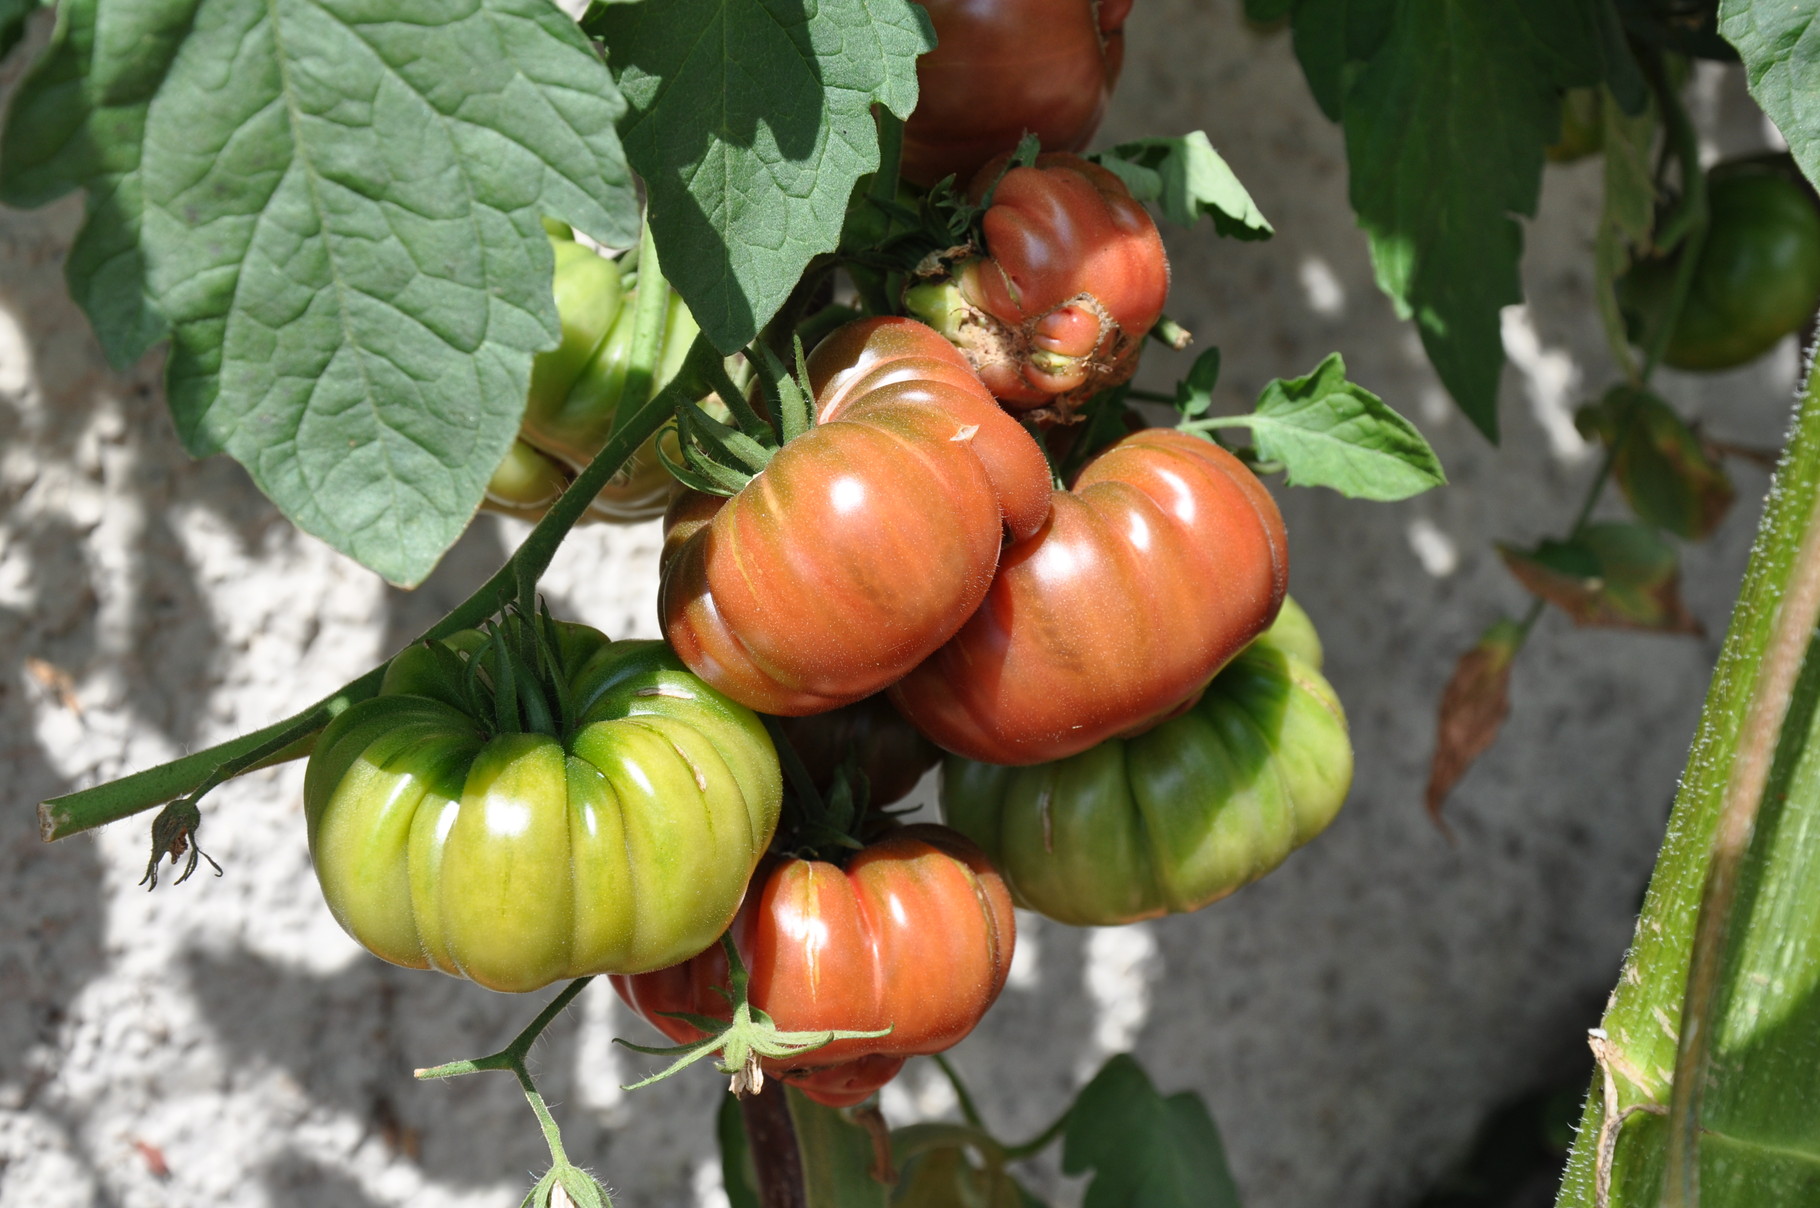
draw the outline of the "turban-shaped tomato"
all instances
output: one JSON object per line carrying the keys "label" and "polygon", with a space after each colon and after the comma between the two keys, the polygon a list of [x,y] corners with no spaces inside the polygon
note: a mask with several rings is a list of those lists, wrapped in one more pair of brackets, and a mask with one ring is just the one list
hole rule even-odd
{"label": "turban-shaped tomato", "polygon": [[529,991],[564,978],[659,968],[692,956],[723,933],[778,822],[782,785],[775,751],[759,719],[690,675],[660,642],[613,642],[584,626],[561,626],[560,657],[569,713],[554,733],[527,731],[472,712],[462,681],[472,658],[494,673],[473,630],[450,639],[447,653],[417,646],[394,659],[379,696],[350,707],[324,730],[306,772],[305,801],[311,855],[327,903],[340,924],[371,952],[395,964],[441,970],[501,991]]}
{"label": "turban-shaped tomato", "polygon": [[661,573],[660,617],[665,635],[692,670],[727,695],[765,713],[791,716],[825,711],[875,693],[906,673],[957,630],[983,598],[998,562],[1002,533],[1025,536],[1039,528],[1049,508],[1050,474],[1036,442],[996,404],[952,346],[929,328],[906,318],[874,318],[842,326],[819,345],[807,364],[817,408],[817,425],[777,451],[763,470],[732,498],[681,495],[670,511]]}
{"label": "turban-shaped tomato", "polygon": [[[1072,154],[1044,154],[1033,167],[1012,167],[999,181],[981,221],[985,254],[956,263],[950,277],[914,286],[905,297],[910,312],[926,320],[961,347],[987,387],[1002,403],[1022,410],[1050,404],[1064,411],[1100,390],[1130,378],[1144,338],[1161,315],[1169,283],[1168,263],[1156,225],[1115,174]],[[997,178],[997,165],[988,165],[974,182],[976,198]]]}
{"label": "turban-shaped tomato", "polygon": [[[1026,767],[1002,767],[951,757],[944,763],[941,803],[946,821],[979,843],[1002,872],[1019,904],[1071,925],[1108,925],[1203,907],[1267,873],[1328,825],[1344,801],[1352,775],[1352,752],[1341,704],[1317,667],[1294,652],[1311,648],[1301,636],[1272,629],[1223,669],[1191,709],[1134,738],[1112,739],[1068,759]],[[1287,605],[1283,616],[1296,626],[1301,612]]]}
{"label": "turban-shaped tomato", "polygon": [[917,61],[919,101],[905,127],[902,172],[906,180],[926,186],[952,174],[964,181],[991,158],[1014,149],[1026,132],[1035,134],[1047,150],[1072,151],[1084,148],[1098,126],[1123,62],[1123,26],[1131,7],[1131,0],[922,0],[938,37],[937,48]]}
{"label": "turban-shaped tomato", "polygon": [[[735,945],[750,975],[749,999],[783,1031],[891,1030],[881,1037],[842,1039],[790,1059],[764,1061],[765,1072],[792,1082],[818,1102],[837,1107],[860,1103],[895,1075],[909,1056],[945,1051],[968,1034],[1001,992],[1008,974],[1016,932],[1011,902],[1002,879],[973,844],[947,828],[926,824],[903,827],[857,853],[842,867],[820,860],[784,859],[764,871],[731,929]],[[715,989],[727,987],[726,957],[718,945],[677,967],[612,980],[624,1000],[671,1039],[683,1044],[701,1037],[694,1027],[665,1013],[730,1018],[729,1002]]]}
{"label": "turban-shaped tomato", "polygon": [[948,751],[994,764],[1029,764],[1062,758],[1153,722],[1186,704],[1211,676],[1274,620],[1287,588],[1288,556],[1282,519],[1267,489],[1234,456],[1210,442],[1172,430],[1150,429],[1124,437],[1087,464],[1070,492],[1055,492],[1050,520],[1037,534],[1008,546],[987,599],[957,635],[891,690],[892,699],[916,727]]}

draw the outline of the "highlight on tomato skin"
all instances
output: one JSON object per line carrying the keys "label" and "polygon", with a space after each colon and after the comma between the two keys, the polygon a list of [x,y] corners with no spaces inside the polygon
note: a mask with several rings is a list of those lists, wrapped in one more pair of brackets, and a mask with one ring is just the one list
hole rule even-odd
{"label": "highlight on tomato skin", "polygon": [[958,629],[986,595],[1005,534],[1034,532],[1049,508],[1050,472],[1031,435],[999,407],[950,343],[914,320],[888,317],[857,321],[832,333],[810,356],[808,366],[819,423],[777,451],[763,470],[730,499],[684,494],[670,508],[660,566],[660,620],[666,637],[692,670],[734,699],[768,714],[794,716],[822,712],[872,695],[901,677]]}
{"label": "highlight on tomato skin", "polygon": [[1275,619],[1288,588],[1287,539],[1281,516],[1269,492],[1238,459],[1211,443],[1177,431],[1150,429],[1122,438],[1087,464],[1070,492],[1055,492],[1050,521],[1036,536],[1008,545],[986,601],[956,636],[890,690],[891,700],[918,729],[948,751],[992,764],[1019,765],[1052,761],[1161,721],[1182,705]]}
{"label": "highlight on tomato skin", "polygon": [[955,343],[999,402],[1019,412],[1048,407],[1063,419],[1092,394],[1125,381],[1135,372],[1145,336],[1160,319],[1170,283],[1167,256],[1154,221],[1115,173],[1073,154],[1045,153],[1032,165],[1003,169],[1004,156],[979,171],[971,188],[977,202],[991,189],[991,204],[981,218],[982,251],[907,289],[904,306]]}
{"label": "highlight on tomato skin", "polygon": [[1013,150],[1026,132],[1035,134],[1047,150],[1074,151],[1085,148],[1098,127],[1121,70],[1124,46],[1123,28],[1132,0],[956,0],[922,0],[939,40],[935,49],[917,60],[919,100],[904,129],[902,177],[925,188],[950,175],[964,182],[992,157]]}
{"label": "highlight on tomato skin", "polygon": [[[896,1075],[907,1057],[944,1051],[966,1036],[997,998],[1008,976],[1015,940],[1015,917],[1004,881],[976,845],[948,827],[920,823],[898,829],[854,855],[843,868],[821,860],[784,858],[761,870],[731,930],[736,946],[750,974],[749,999],[784,1031],[891,1030],[880,1037],[839,1040],[791,1059],[791,1065],[767,1059],[763,1067],[828,1106],[850,1106],[863,1101]],[[699,1031],[666,1011],[729,1019],[730,1007],[714,987],[726,987],[725,955],[718,944],[675,967],[612,980],[624,1001],[678,1044],[699,1038]]]}

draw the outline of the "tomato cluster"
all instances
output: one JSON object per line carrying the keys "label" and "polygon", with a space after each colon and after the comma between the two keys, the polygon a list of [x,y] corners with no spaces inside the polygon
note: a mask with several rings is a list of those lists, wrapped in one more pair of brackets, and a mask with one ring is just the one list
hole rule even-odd
{"label": "tomato cluster", "polygon": [[[768,1050],[762,1068],[833,1106],[865,1100],[913,1055],[937,1052],[965,1037],[1005,986],[1015,939],[1014,901],[1071,924],[1108,924],[1201,907],[1269,870],[1331,821],[1351,778],[1351,749],[1311,624],[1287,599],[1287,533],[1272,497],[1237,456],[1191,432],[1079,423],[1082,408],[1118,394],[1164,304],[1169,272],[1155,225],[1114,174],[1079,156],[1116,76],[1127,0],[926,1],[943,45],[921,64],[924,99],[904,135],[909,181],[971,174],[972,240],[920,259],[899,297],[915,318],[882,312],[831,328],[802,362],[800,383],[760,352],[707,383],[724,405],[712,417],[687,406],[595,505],[617,519],[644,515],[668,499],[657,608],[666,643],[609,642],[593,630],[518,617],[399,655],[378,698],[350,708],[322,737],[307,777],[309,840],[326,897],[342,925],[380,956],[513,991],[605,971],[629,1004],[679,1044],[736,1015],[725,938],[746,971],[747,1004],[786,1033],[844,1033],[821,1048]],[[672,297],[653,359],[651,298],[632,302],[616,262],[553,235],[562,344],[536,360],[521,440],[493,483],[496,504],[534,513],[602,448],[628,398],[641,401],[680,367],[694,324]],[[947,825],[900,825],[883,811],[940,760]],[[1017,87],[984,73],[1009,54],[1024,64]],[[1058,150],[1010,162],[1026,130]],[[1028,71],[1036,27],[1049,67]],[[644,364],[631,365],[632,327],[642,330]],[[635,292],[668,287],[650,270]]]}

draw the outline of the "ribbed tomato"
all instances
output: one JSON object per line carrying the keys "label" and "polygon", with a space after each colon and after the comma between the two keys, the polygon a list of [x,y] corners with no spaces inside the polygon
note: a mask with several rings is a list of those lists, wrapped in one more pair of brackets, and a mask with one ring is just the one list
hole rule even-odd
{"label": "ribbed tomato", "polygon": [[1058,759],[1153,723],[1186,706],[1220,668],[1273,621],[1285,595],[1288,572],[1286,536],[1280,514],[1268,491],[1236,458],[1212,443],[1173,430],[1146,430],[1123,438],[1087,464],[1070,492],[1055,492],[1050,520],[1040,532],[1008,547],[986,601],[956,636],[890,691],[894,702],[921,731],[950,751],[991,764],[1026,764]]}
{"label": "ribbed tomato", "polygon": [[919,101],[905,127],[902,173],[908,181],[926,186],[952,174],[964,181],[993,156],[1012,150],[1026,132],[1035,134],[1046,149],[1066,151],[1083,149],[1098,126],[1123,62],[1123,26],[1131,7],[1131,0],[921,0],[937,33],[938,47],[918,61]]}
{"label": "ribbed tomato", "polygon": [[[1170,281],[1166,255],[1155,223],[1114,173],[1072,154],[1044,154],[1030,167],[1015,167],[1004,173],[981,220],[984,255],[956,263],[949,277],[916,285],[906,294],[906,306],[960,346],[986,385],[1002,403],[1023,410],[1051,403],[1066,411],[1072,404],[1132,376],[1144,338],[1161,315]],[[973,182],[979,197],[998,174],[990,164]]]}
{"label": "ribbed tomato", "polygon": [[1064,760],[1015,769],[950,757],[943,765],[942,807],[946,821],[981,844],[1005,878],[1019,904],[1071,925],[1116,925],[1166,913],[1198,910],[1269,872],[1330,824],[1349,790],[1354,759],[1340,702],[1319,671],[1319,644],[1304,614],[1287,600],[1277,623],[1222,670],[1191,709],[1134,738],[1109,740]]}
{"label": "ribbed tomato", "polygon": [[[891,1030],[882,1037],[839,1040],[793,1059],[792,1063],[764,1062],[766,1072],[795,1084],[814,1100],[834,1107],[860,1103],[893,1077],[909,1056],[945,1051],[968,1034],[999,995],[1008,974],[1016,934],[1010,894],[984,855],[971,842],[944,826],[905,826],[854,855],[844,868],[819,860],[785,859],[760,872],[732,927],[735,945],[750,974],[749,999],[784,1031]],[[675,967],[612,980],[623,999],[668,1037],[683,1044],[702,1034],[668,1012],[728,1019],[725,955],[718,945]]]}
{"label": "ribbed tomato", "polygon": [[727,695],[762,712],[792,716],[825,711],[875,693],[906,673],[956,631],[978,605],[990,584],[1006,528],[1017,538],[1036,532],[1049,509],[1050,477],[1043,455],[1029,435],[1000,409],[951,345],[926,326],[898,317],[849,323],[822,342],[808,361],[818,423],[784,448],[733,498],[683,495],[669,511],[661,574],[660,615],[665,635],[689,668]]}

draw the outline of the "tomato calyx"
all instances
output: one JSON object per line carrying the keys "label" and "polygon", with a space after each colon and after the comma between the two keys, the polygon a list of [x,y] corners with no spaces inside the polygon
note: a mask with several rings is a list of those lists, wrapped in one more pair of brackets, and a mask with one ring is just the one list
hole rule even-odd
{"label": "tomato calyx", "polygon": [[727,987],[714,986],[714,992],[726,998],[733,1011],[727,1021],[688,1012],[660,1012],[705,1033],[701,1040],[672,1046],[644,1046],[617,1037],[614,1042],[636,1052],[657,1056],[672,1056],[677,1059],[659,1073],[620,1088],[628,1091],[643,1088],[709,1056],[719,1056],[715,1068],[731,1077],[730,1092],[742,1097],[759,1093],[765,1080],[761,1060],[784,1061],[820,1049],[838,1040],[879,1038],[888,1035],[893,1029],[789,1031],[779,1030],[767,1012],[753,1006],[749,999],[749,975],[729,931],[720,940],[729,968]]}
{"label": "tomato calyx", "polygon": [[196,832],[200,824],[199,793],[172,802],[159,813],[151,827],[152,853],[144,876],[139,884],[146,885],[149,891],[157,888],[159,860],[167,857],[174,868],[181,857],[187,857],[183,870],[176,878],[175,884],[182,884],[197,870],[199,860],[206,860],[219,878],[223,875],[222,866],[202,850],[196,840]]}
{"label": "tomato calyx", "polygon": [[865,846],[864,830],[875,821],[870,808],[870,784],[860,768],[858,751],[850,747],[835,767],[825,792],[818,788],[815,778],[778,719],[767,715],[764,719],[776,747],[787,787],[785,816],[773,847],[776,852],[790,858],[820,860],[840,866]]}
{"label": "tomato calyx", "polygon": [[747,399],[747,392],[722,363],[710,369],[718,397],[732,422],[721,420],[693,400],[677,408],[677,428],[680,439],[680,459],[660,446],[659,453],[667,469],[683,485],[701,493],[725,497],[735,495],[767,466],[780,448],[810,430],[817,423],[812,394],[807,387],[806,359],[800,337],[795,344],[796,371],[793,375],[762,341],[746,351],[746,363],[753,367],[764,414]]}

